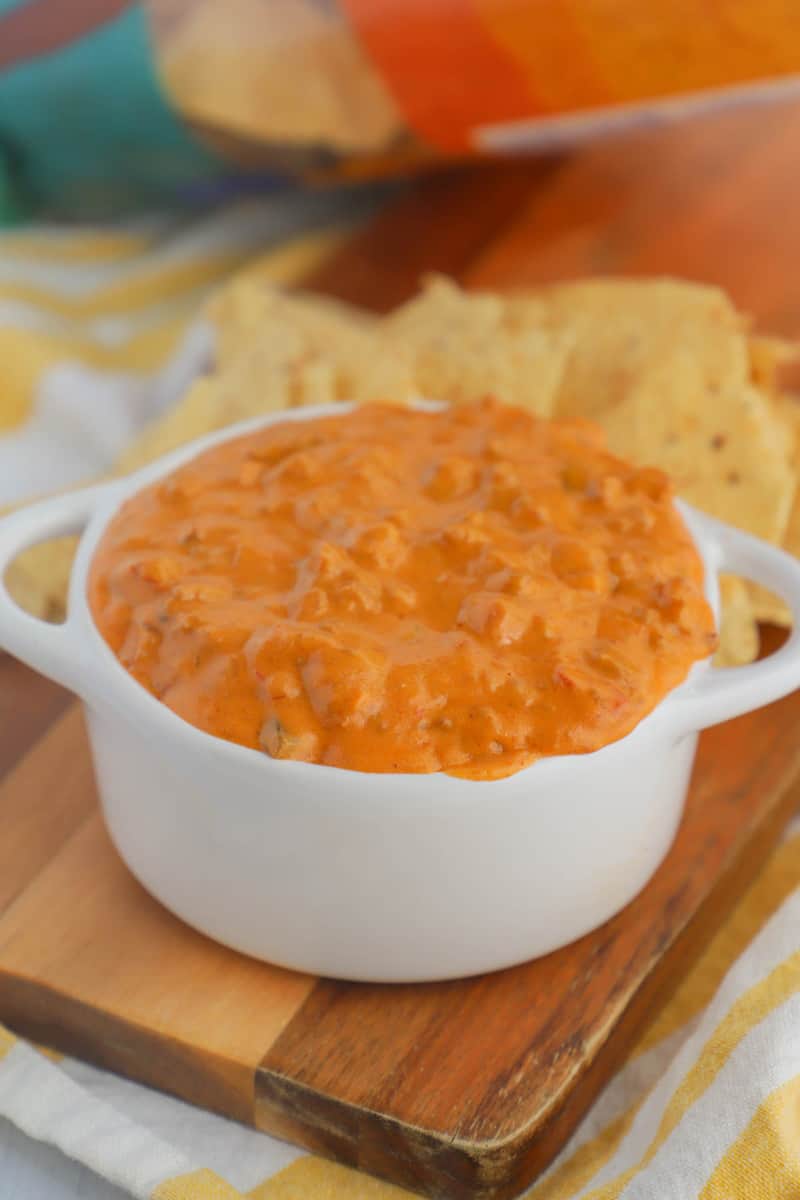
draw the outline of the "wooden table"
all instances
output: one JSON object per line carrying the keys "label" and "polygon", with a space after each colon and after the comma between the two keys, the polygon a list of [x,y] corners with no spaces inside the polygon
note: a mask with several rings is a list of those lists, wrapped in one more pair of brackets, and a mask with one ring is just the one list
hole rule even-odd
{"label": "wooden table", "polygon": [[[347,299],[384,311],[413,292],[422,273],[432,270],[453,274],[469,285],[538,282],[590,274],[678,274],[723,285],[762,328],[788,335],[800,334],[800,209],[795,196],[800,169],[800,102],[781,101],[754,105],[672,126],[609,139],[536,161],[448,171],[409,186],[391,203],[391,216],[381,215],[347,247]],[[0,656],[0,777],[7,772],[66,706],[68,695],[9,658]],[[309,285],[342,295],[342,262],[333,261],[316,272]],[[51,1192],[54,1197],[83,1195],[81,1181],[65,1175],[64,1189]]]}

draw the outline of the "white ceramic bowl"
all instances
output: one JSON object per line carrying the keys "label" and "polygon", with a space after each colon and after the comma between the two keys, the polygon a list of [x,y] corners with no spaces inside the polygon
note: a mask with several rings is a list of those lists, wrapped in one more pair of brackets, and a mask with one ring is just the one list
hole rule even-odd
{"label": "white ceramic bowl", "polygon": [[[78,694],[84,702],[104,816],[119,853],[142,884],[176,914],[204,933],[248,954],[303,971],[357,980],[416,981],[450,978],[501,968],[553,950],[600,925],[634,897],[663,860],[681,817],[699,730],[784,696],[800,684],[800,634],[796,631],[777,653],[757,664],[721,671],[703,663],[625,738],[592,754],[546,758],[501,781],[475,782],[438,774],[370,774],[271,758],[206,734],[182,720],[139,685],[121,666],[93,624],[86,598],[87,573],[95,546],[123,500],[211,445],[275,421],[306,419],[344,410],[339,406],[285,412],[208,436],[127,478],[44,501],[0,520],[0,577],[23,547],[63,534],[84,530],[71,579],[68,620],[58,627],[23,613],[0,587],[0,646]],[[753,578],[786,598],[800,625],[800,564],[781,551],[680,505],[706,567],[709,599],[717,606],[716,574],[721,569]]]}

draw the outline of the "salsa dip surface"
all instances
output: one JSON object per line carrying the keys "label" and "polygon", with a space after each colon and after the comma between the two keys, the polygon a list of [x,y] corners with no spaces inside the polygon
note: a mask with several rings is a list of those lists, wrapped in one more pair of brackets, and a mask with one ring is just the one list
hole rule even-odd
{"label": "salsa dip surface", "polygon": [[217,445],[132,497],[109,524],[92,561],[88,591],[95,623],[123,666],[150,692],[187,721],[213,735],[283,758],[372,772],[449,772],[477,779],[504,777],[543,756],[591,752],[624,736],[717,645],[714,617],[703,594],[703,564],[674,505],[670,481],[657,469],[632,467],[606,452],[601,431],[587,422],[542,420],[514,407],[489,402],[433,411],[370,404],[332,416],[280,423]]}

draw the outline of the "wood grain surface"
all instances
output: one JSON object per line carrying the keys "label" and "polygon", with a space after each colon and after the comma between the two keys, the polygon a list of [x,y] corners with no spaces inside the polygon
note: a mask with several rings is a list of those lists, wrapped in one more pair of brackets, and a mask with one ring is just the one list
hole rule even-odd
{"label": "wood grain surface", "polygon": [[[800,695],[704,735],[685,820],[669,857],[638,900],[595,933],[540,961],[474,981],[409,987],[347,985],[300,977],[243,959],[195,934],[159,908],[127,874],[110,845],[98,816],[81,721],[64,693],[6,657],[0,662],[0,1017],[24,1033],[429,1194],[456,1198],[511,1195],[547,1163],[754,874],[798,802]],[[764,329],[797,335],[800,330],[800,292],[795,279],[800,250],[800,206],[793,204],[795,165],[800,159],[800,103],[777,101],[600,142],[536,162],[448,171],[410,186],[308,281],[309,285],[381,311],[409,296],[426,270],[445,271],[474,286],[515,286],[596,273],[675,273],[723,284]]]}

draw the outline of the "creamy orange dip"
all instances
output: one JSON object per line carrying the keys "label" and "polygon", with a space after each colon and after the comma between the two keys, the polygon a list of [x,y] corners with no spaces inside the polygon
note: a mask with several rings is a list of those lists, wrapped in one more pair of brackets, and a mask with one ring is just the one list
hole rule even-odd
{"label": "creamy orange dip", "polygon": [[593,751],[627,734],[717,643],[713,616],[704,598],[702,563],[674,506],[671,485],[659,470],[633,468],[605,451],[602,432],[586,422],[546,422],[515,408],[490,402],[429,413],[373,404],[331,417],[275,425],[214,447],[129,500],[108,527],[91,564],[89,591],[94,621],[125,668],[164,704],[202,730],[273,756],[375,772],[453,772],[483,779],[508,774],[542,756]]}

